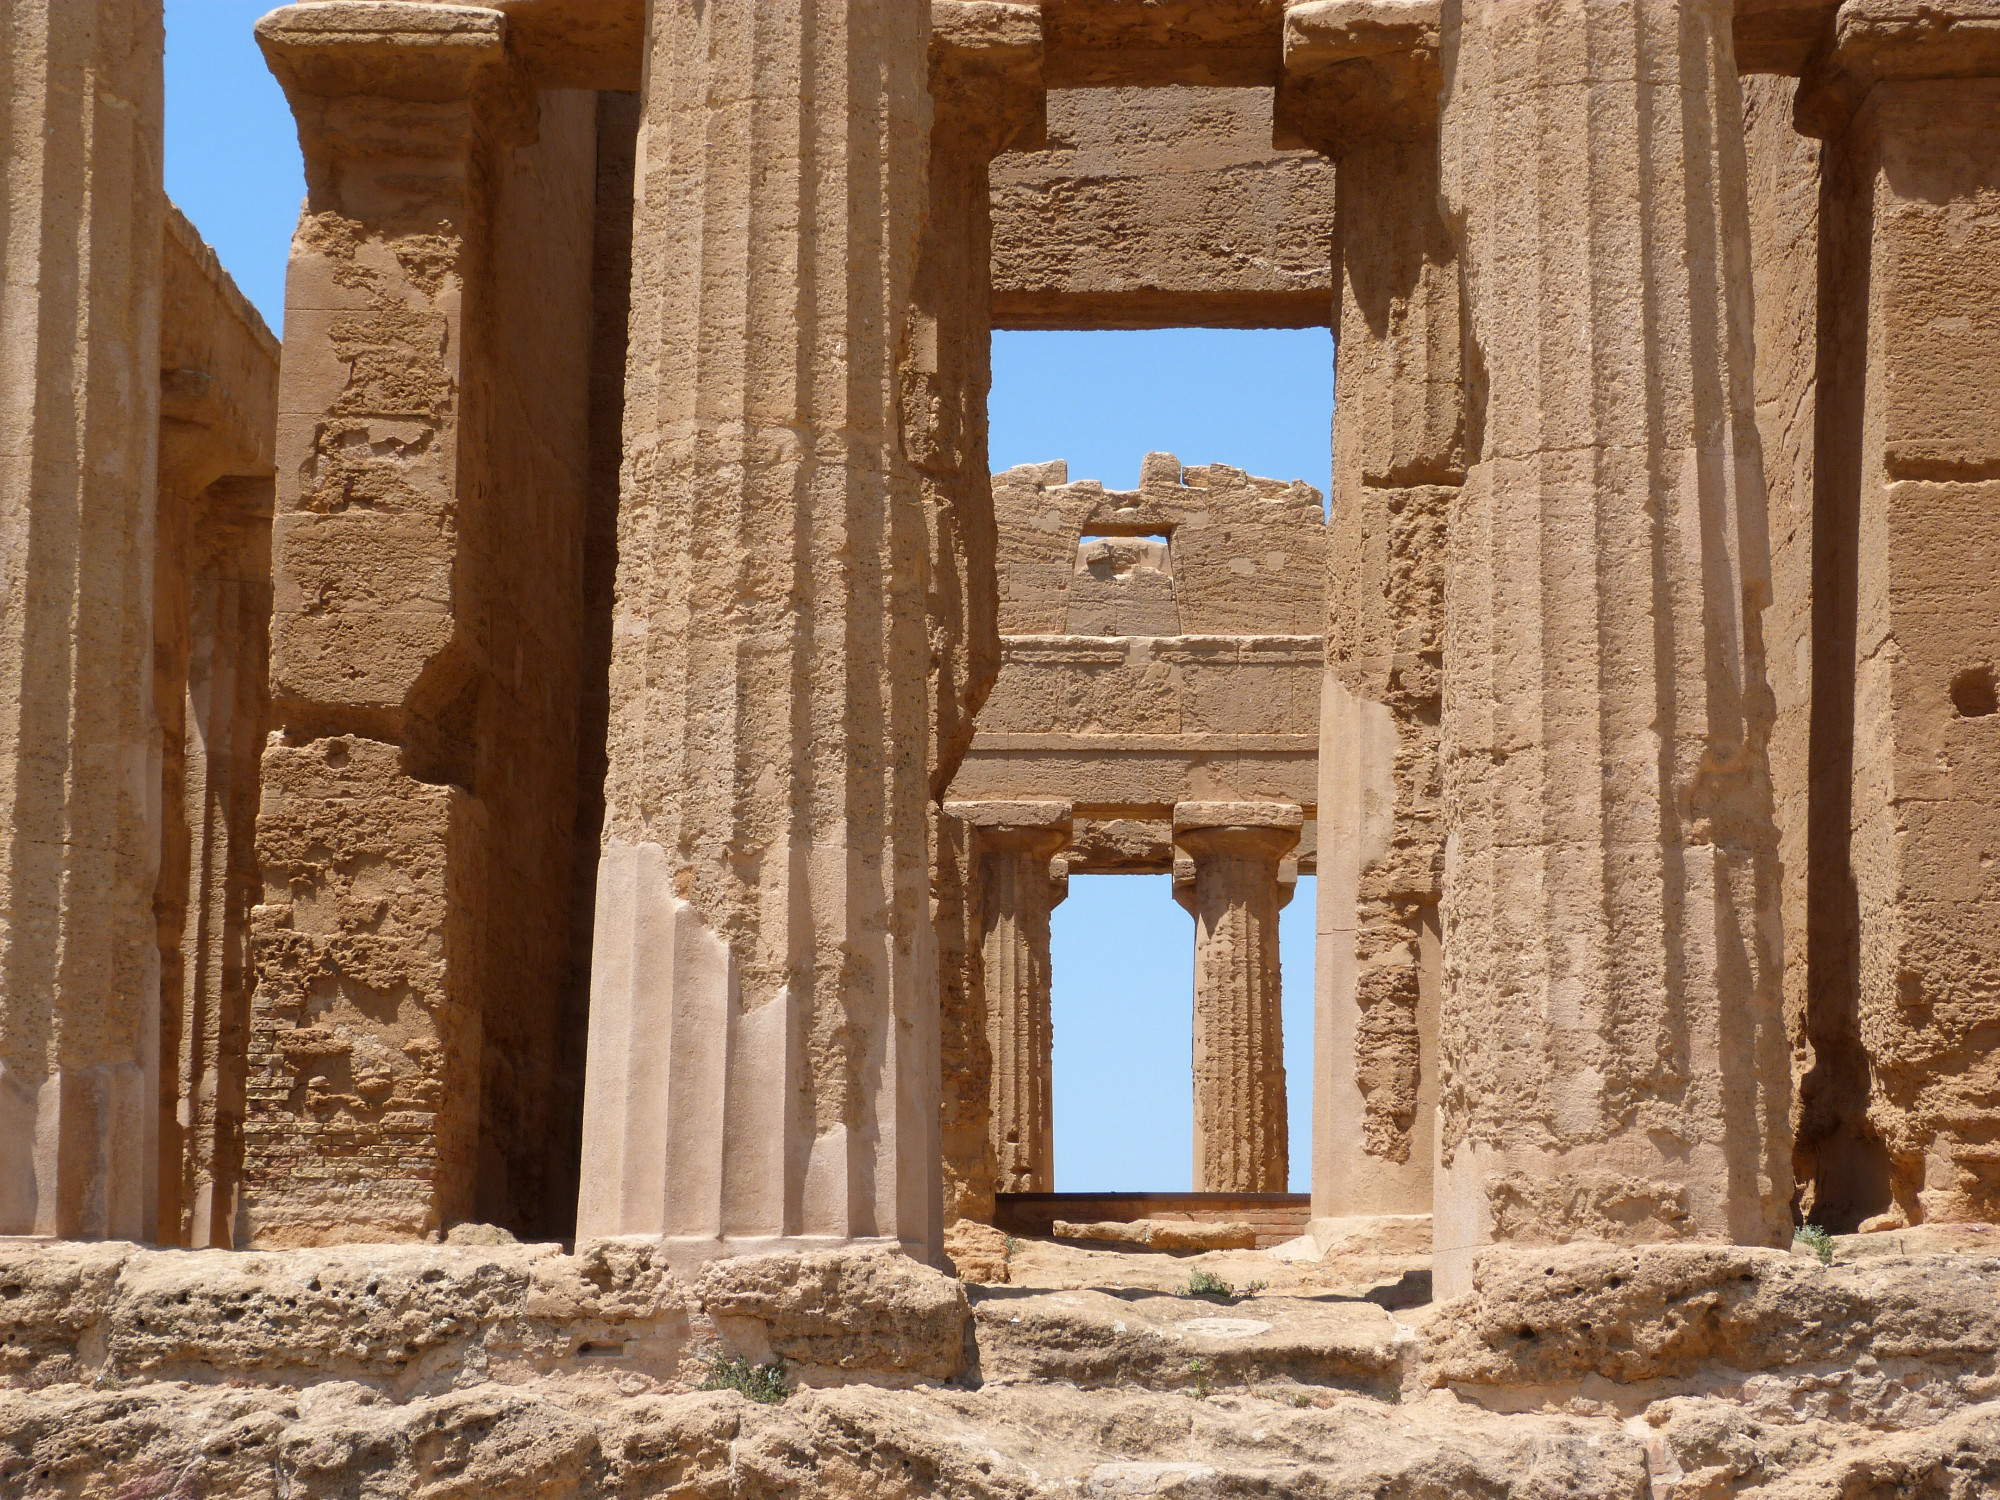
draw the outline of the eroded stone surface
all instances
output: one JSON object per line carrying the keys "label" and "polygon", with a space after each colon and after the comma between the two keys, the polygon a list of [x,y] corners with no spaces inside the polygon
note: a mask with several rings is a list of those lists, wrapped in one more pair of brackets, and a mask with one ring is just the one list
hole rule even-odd
{"label": "eroded stone surface", "polygon": [[[1630,1497],[1983,1496],[1994,1482],[2000,1405],[2000,1258],[1953,1252],[1851,1263],[1728,1248],[1584,1246],[1481,1254],[1475,1293],[1435,1308],[1394,1312],[1350,1294],[1264,1290],[1229,1299],[1108,1283],[1169,1255],[1063,1252],[1093,1275],[1070,1288],[973,1288],[884,1254],[743,1258],[676,1279],[657,1248],[614,1240],[566,1256],[554,1245],[373,1246],[239,1253],[13,1243],[0,1249],[0,1493],[115,1497],[183,1489],[229,1497],[385,1493],[1030,1496],[1081,1486],[1085,1494],[1346,1496],[1388,1493]],[[776,1407],[699,1389],[741,1322],[789,1350],[790,1397]]]}

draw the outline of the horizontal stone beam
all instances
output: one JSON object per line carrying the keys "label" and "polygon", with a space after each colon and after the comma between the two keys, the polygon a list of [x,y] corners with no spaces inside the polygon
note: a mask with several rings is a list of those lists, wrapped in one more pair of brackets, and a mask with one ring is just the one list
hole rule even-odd
{"label": "horizontal stone beam", "polygon": [[992,168],[994,325],[1000,328],[1313,327],[1330,323],[1334,196],[1332,165],[1314,152],[1274,150],[1271,90],[1168,88],[1072,89],[1049,94],[1046,146],[997,158]]}

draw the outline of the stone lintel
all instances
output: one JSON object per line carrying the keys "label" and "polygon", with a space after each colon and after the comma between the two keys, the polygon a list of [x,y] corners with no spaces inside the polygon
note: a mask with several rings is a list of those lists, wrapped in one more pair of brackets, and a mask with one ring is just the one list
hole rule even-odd
{"label": "stone lintel", "polygon": [[523,63],[537,88],[634,91],[640,88],[646,17],[645,0],[491,0],[492,8],[506,15],[509,50]]}
{"label": "stone lintel", "polygon": [[1045,71],[1050,88],[1183,85],[1203,87],[1257,87],[1275,84],[1282,65],[1282,0],[1152,0],[1140,5],[1128,0],[1046,0],[1042,7],[1047,53]]}
{"label": "stone lintel", "polygon": [[1844,131],[1877,83],[1954,80],[2000,76],[2000,0],[1847,0],[1803,69],[1794,109],[1795,124],[1800,133],[1826,140]]}

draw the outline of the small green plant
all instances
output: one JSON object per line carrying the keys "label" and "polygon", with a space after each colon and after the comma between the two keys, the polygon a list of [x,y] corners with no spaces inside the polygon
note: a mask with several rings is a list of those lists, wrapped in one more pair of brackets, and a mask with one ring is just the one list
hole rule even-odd
{"label": "small green plant", "polygon": [[1313,1407],[1315,1404],[1311,1396],[1304,1393],[1295,1393],[1292,1398],[1293,1407],[1304,1409]]}
{"label": "small green plant", "polygon": [[1005,1236],[1004,1247],[1004,1258],[1010,1262],[1018,1246],[1018,1241],[1013,1235]]}
{"label": "small green plant", "polygon": [[1266,1288],[1267,1283],[1261,1280],[1252,1282],[1239,1289],[1225,1279],[1201,1268],[1195,1268],[1191,1273],[1189,1281],[1183,1295],[1193,1297],[1213,1298],[1233,1302],[1254,1296]]}
{"label": "small green plant", "polygon": [[1189,1362],[1189,1373],[1194,1377],[1195,1393],[1198,1399],[1206,1400],[1210,1393],[1205,1363],[1198,1356]]}
{"label": "small green plant", "polygon": [[1828,1230],[1808,1222],[1795,1231],[1795,1242],[1804,1243],[1814,1252],[1823,1265],[1831,1265],[1834,1252],[1833,1236]]}
{"label": "small green plant", "polygon": [[755,1366],[747,1359],[718,1353],[711,1359],[707,1377],[699,1388],[703,1390],[735,1390],[755,1402],[774,1405],[783,1403],[790,1393],[782,1361]]}
{"label": "small green plant", "polygon": [[1235,1289],[1228,1281],[1202,1268],[1195,1268],[1192,1272],[1184,1295],[1192,1297],[1214,1297],[1229,1299],[1234,1297]]}

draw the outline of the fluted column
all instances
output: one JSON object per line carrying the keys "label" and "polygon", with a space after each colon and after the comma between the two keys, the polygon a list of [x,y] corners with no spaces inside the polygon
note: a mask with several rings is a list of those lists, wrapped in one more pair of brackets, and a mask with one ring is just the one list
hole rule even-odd
{"label": "fluted column", "polygon": [[1870,1215],[1869,1227],[2000,1219],[2000,885],[1990,857],[1999,844],[2000,610],[1992,561],[2000,552],[2000,19],[1995,5],[1876,0],[1842,6],[1795,97],[1799,127],[1824,139],[1821,237],[1823,312],[1815,476],[1810,1028],[1816,1061],[1804,1084],[1816,1221],[1842,1230]]}
{"label": "fluted column", "polygon": [[8,166],[0,211],[0,494],[0,798],[0,1125],[0,1233],[147,1239],[156,1216],[159,961],[152,907],[159,849],[159,761],[152,702],[152,580],[160,384],[162,28],[159,0],[65,0],[0,8],[0,142]]}
{"label": "fluted column", "polygon": [[1443,858],[1438,757],[1446,520],[1464,472],[1458,277],[1453,244],[1436,205],[1440,6],[1396,0],[1364,5],[1295,0],[1286,8],[1285,69],[1276,100],[1279,123],[1336,161],[1336,406],[1318,806],[1320,836],[1313,1170],[1314,1218],[1430,1212],[1437,1087],[1438,887]]}
{"label": "fluted column", "polygon": [[646,1233],[688,1259],[793,1244],[880,1243],[927,1258],[937,1251],[937,960],[928,908],[929,646],[926,627],[927,537],[922,493],[901,444],[897,358],[926,208],[928,6],[916,0],[805,6],[657,1],[653,16],[636,227],[604,844],[595,926],[579,1234]]}
{"label": "fluted column", "polygon": [[1297,843],[1302,826],[1302,809],[1288,803],[1181,803],[1174,808],[1173,835],[1177,847],[1193,860],[1192,909],[1196,924],[1193,1065],[1194,1097],[1194,1191],[1283,1192],[1288,1178],[1288,1131],[1283,1052],[1279,944],[1279,863]]}
{"label": "fluted column", "polygon": [[1446,210],[1458,224],[1475,382],[1466,483],[1452,511],[1445,637],[1442,1085],[1435,1233],[1438,1295],[1468,1290],[1473,1249],[1490,1241],[1706,1239],[1775,1246],[1789,1238],[1788,1067],[1780,1011],[1776,842],[1765,748],[1772,716],[1758,624],[1769,589],[1763,479],[1754,422],[1741,108],[1726,0],[1556,0],[1532,6],[1472,0],[1446,16],[1441,165]]}
{"label": "fluted column", "polygon": [[1068,845],[1073,822],[1070,804],[1055,802],[947,803],[947,811],[971,830],[973,883],[971,898],[976,918],[990,1068],[990,1137],[996,1192],[1047,1192],[1053,1190],[1050,911],[1059,898],[1051,861]]}

